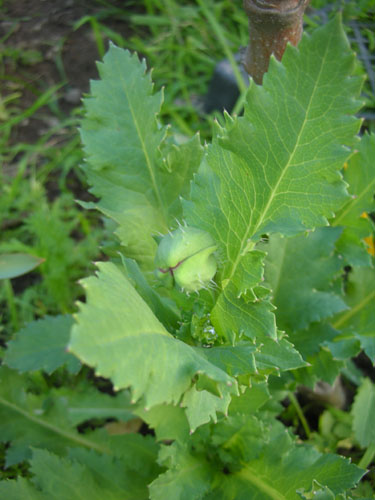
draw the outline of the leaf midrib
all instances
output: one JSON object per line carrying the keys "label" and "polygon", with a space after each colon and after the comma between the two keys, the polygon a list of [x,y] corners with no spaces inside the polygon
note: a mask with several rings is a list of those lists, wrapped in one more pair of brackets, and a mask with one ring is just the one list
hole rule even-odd
{"label": "leaf midrib", "polygon": [[236,475],[242,478],[254,485],[257,488],[268,496],[272,500],[287,500],[286,496],[275,489],[270,485],[268,481],[266,482],[263,480],[259,471],[255,471],[248,465],[247,465]]}
{"label": "leaf midrib", "polygon": [[[317,89],[319,86],[321,76],[328,49],[328,43],[325,47],[324,57],[322,57],[318,76],[307,106],[305,114],[305,118],[298,134],[294,148],[285,167],[282,171],[274,187],[271,192],[266,206],[259,218],[257,223],[252,233],[254,235],[262,225],[265,219],[274,199],[277,195],[277,192],[280,185],[291,165],[297,150],[300,144],[300,140],[303,133],[308,122],[308,118],[313,100]],[[246,229],[245,234],[241,242],[241,246],[236,259],[233,265],[231,273],[228,279],[228,283],[231,280],[238,266],[246,245],[250,251],[254,248],[255,242],[251,245],[248,243],[251,238],[249,234],[253,223],[251,217],[249,223]]]}
{"label": "leaf midrib", "polygon": [[129,94],[127,90],[126,82],[122,78],[122,87],[129,105],[129,109],[132,117],[137,134],[140,141],[142,150],[145,158],[147,168],[154,192],[156,196],[163,218],[165,227],[168,228],[168,226],[165,208],[158,185],[156,179],[153,167],[153,163],[150,158],[140,129],[136,115],[133,108],[131,99],[129,98]]}

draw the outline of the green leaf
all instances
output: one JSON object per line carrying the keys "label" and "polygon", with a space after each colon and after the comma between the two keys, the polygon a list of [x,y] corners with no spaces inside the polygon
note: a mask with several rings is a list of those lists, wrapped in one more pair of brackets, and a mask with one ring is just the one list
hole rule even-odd
{"label": "green leaf", "polygon": [[108,489],[104,490],[98,485],[90,471],[84,466],[59,457],[45,450],[38,450],[34,449],[31,464],[31,470],[34,475],[33,482],[37,488],[56,500],[65,500],[69,498],[73,500],[82,498],[82,495],[94,500],[100,500],[104,496],[109,499],[120,500],[120,496]]}
{"label": "green leaf", "polygon": [[168,462],[173,464],[173,468],[165,473],[160,475],[150,486],[150,500],[163,500],[167,499],[182,500],[201,500],[210,489],[210,481],[212,474],[210,466],[197,455],[193,455],[175,443],[168,447],[163,447],[159,461],[163,464]]}
{"label": "green leaf", "polygon": [[258,383],[253,383],[250,388],[246,388],[244,392],[238,396],[233,396],[229,408],[229,414],[233,415],[237,414],[250,415],[255,412],[259,409],[269,400],[271,396],[268,389],[268,384],[265,382]]}
{"label": "green leaf", "polygon": [[176,329],[178,322],[180,319],[180,313],[175,306],[172,301],[162,297],[157,294],[147,281],[136,262],[132,259],[122,258],[123,264],[126,270],[128,279],[130,280],[134,287],[160,321],[167,328]]}
{"label": "green leaf", "polygon": [[288,332],[307,328],[310,323],[321,321],[348,308],[342,298],[335,293],[331,284],[342,270],[342,262],[337,255],[334,255],[335,244],[341,232],[340,228],[326,228],[318,228],[318,229],[307,235],[301,235],[291,238],[284,238],[277,235],[270,237],[269,243],[264,246],[268,254],[266,261],[265,277],[273,292],[272,302],[276,307],[276,317],[278,327]]}
{"label": "green leaf", "polygon": [[223,462],[232,465],[233,463],[237,464],[250,461],[256,459],[264,446],[264,444],[269,438],[269,434],[263,425],[261,421],[254,417],[247,415],[231,417],[221,422],[213,429],[212,443],[218,450],[218,454]]}
{"label": "green leaf", "polygon": [[[90,456],[84,453],[85,464],[58,457],[45,450],[34,450],[31,462],[31,470],[34,475],[32,482],[49,497],[58,500],[89,498],[95,500],[101,500],[105,498],[109,500],[144,500],[148,499],[147,483],[141,481],[139,475],[133,471],[127,471],[121,461],[106,457]],[[94,465],[94,470],[90,470],[90,466]]]}
{"label": "green leaf", "polygon": [[101,419],[114,418],[121,421],[127,421],[134,418],[133,407],[130,402],[130,395],[127,391],[123,391],[113,396],[99,391],[87,383],[76,383],[73,390],[67,387],[49,390],[49,394],[60,404],[60,410],[65,413],[69,422],[72,426],[76,426],[92,419]]}
{"label": "green leaf", "polygon": [[81,446],[108,454],[110,450],[104,438],[99,438],[92,436],[84,436],[74,429],[63,411],[63,407],[49,395],[36,395],[27,390],[28,380],[25,376],[20,375],[3,366],[0,370],[0,431],[1,441],[5,443],[11,443],[6,452],[6,467],[18,463],[30,457],[30,446],[43,446],[57,453],[63,453],[68,446]]}
{"label": "green leaf", "polygon": [[321,348],[318,353],[310,357],[306,357],[306,361],[311,365],[295,373],[296,378],[300,383],[310,387],[313,387],[317,381],[322,380],[333,386],[335,380],[339,374],[344,365],[344,362],[334,358],[331,352],[326,348]]}
{"label": "green leaf", "polygon": [[140,416],[155,432],[158,441],[169,440],[177,441],[181,443],[185,442],[188,438],[190,429],[185,412],[180,406],[166,405],[158,405],[146,411],[142,408],[136,408],[134,413]]}
{"label": "green leaf", "polygon": [[110,440],[111,451],[114,456],[120,458],[129,470],[136,471],[142,470],[143,475],[154,474],[155,468],[159,470],[156,464],[156,460],[159,449],[159,447],[151,435],[144,436],[139,433],[135,434],[128,433],[130,434],[113,435]]}
{"label": "green leaf", "polygon": [[80,448],[68,449],[68,458],[62,458],[46,450],[34,449],[30,460],[33,477],[28,481],[22,478],[15,481],[0,482],[0,494],[4,494],[1,498],[12,500],[27,499],[31,500],[64,499],[81,500],[87,498],[117,500],[145,500],[149,498],[147,485],[156,477],[160,470],[156,463],[156,446],[149,446],[146,438],[139,436],[137,446],[127,446],[129,458],[118,456],[101,455],[95,452]]}
{"label": "green leaf", "polygon": [[268,373],[275,372],[292,370],[306,366],[306,362],[302,358],[299,352],[295,349],[293,345],[284,338],[278,341],[274,341],[273,339],[265,339],[262,344],[260,351],[255,354],[256,365],[259,371],[264,371]]}
{"label": "green leaf", "polygon": [[313,323],[306,329],[289,333],[289,338],[295,347],[302,355],[305,359],[308,357],[318,353],[322,345],[329,341],[331,341],[336,338],[339,332],[326,323]]}
{"label": "green leaf", "polygon": [[4,357],[4,363],[11,368],[23,373],[27,371],[43,370],[47,373],[50,374],[65,364],[69,372],[73,373],[77,373],[81,366],[79,360],[66,351],[70,336],[70,332],[73,322],[72,317],[68,315],[52,317],[47,316],[40,320],[34,321],[29,323],[17,333],[15,339],[10,341]]}
{"label": "green leaf", "polygon": [[370,445],[375,443],[375,428],[374,424],[375,420],[375,385],[366,377],[359,388],[352,407],[351,412],[353,419],[353,429],[356,439],[362,448],[366,448]]}
{"label": "green leaf", "polygon": [[323,380],[329,383],[333,382],[343,367],[343,362],[357,355],[360,349],[359,341],[352,336],[342,335],[328,324],[315,322],[309,325],[308,329],[291,332],[289,338],[293,344],[310,366],[296,372],[295,376],[300,383],[311,387],[319,380]]}
{"label": "green leaf", "polygon": [[100,263],[98,277],[92,277],[84,280],[83,285],[87,293],[87,303],[80,306],[81,310],[77,315],[77,324],[73,327],[70,345],[70,350],[86,363],[95,367],[97,374],[112,379],[116,389],[131,387],[134,402],[142,398],[142,403],[147,408],[164,403],[178,403],[182,395],[192,386],[194,377],[204,375],[218,385],[220,393],[236,392],[237,386],[234,379],[199,355],[196,350],[171,336],[117,267],[110,263]]}
{"label": "green leaf", "polygon": [[273,58],[262,87],[251,83],[247,96],[244,116],[236,119],[227,118],[226,129],[219,129],[192,186],[191,202],[185,202],[185,214],[189,224],[210,232],[217,244],[223,267],[218,279],[222,292],[212,312],[212,322],[217,331],[229,337],[231,331],[237,335],[243,332],[251,338],[269,336],[276,338],[275,326],[272,320],[271,308],[257,304],[252,293],[255,285],[262,279],[261,255],[251,256],[251,251],[262,234],[269,232],[290,235],[327,224],[327,220],[348,198],[339,170],[351,152],[347,147],[356,144],[356,134],[361,123],[351,115],[359,109],[360,104],[357,99],[361,85],[361,79],[353,75],[355,61],[339,19],[335,19],[309,37],[305,35],[297,49],[291,46],[287,47],[281,64]]}
{"label": "green leaf", "polygon": [[339,330],[350,339],[354,337],[360,341],[362,348],[375,365],[375,272],[374,268],[361,267],[352,270],[349,276],[349,280],[347,286],[346,302],[350,309],[337,317],[332,324],[335,329]]}
{"label": "green leaf", "polygon": [[48,500],[48,496],[43,493],[35,488],[29,481],[22,477],[18,477],[17,480],[9,480],[0,482],[0,498],[8,500]]}
{"label": "green leaf", "polygon": [[[132,54],[111,44],[103,63],[98,64],[101,80],[91,82],[91,96],[84,100],[86,116],[82,123],[81,133],[87,160],[85,172],[92,187],[91,192],[101,199],[97,205],[89,204],[90,208],[96,206],[103,214],[115,220],[118,225],[117,232],[122,243],[126,248],[126,255],[138,261],[144,269],[152,269],[156,246],[152,234],[166,233],[178,214],[179,199],[180,193],[185,193],[193,173],[198,167],[202,153],[198,136],[179,149],[171,148],[164,165],[161,160],[160,147],[165,138],[166,130],[158,124],[156,116],[159,112],[162,101],[162,93],[153,94],[150,76],[145,74],[146,64],[139,62],[137,55]],[[168,212],[173,205],[173,215]]]}
{"label": "green leaf", "polygon": [[119,456],[113,457],[106,455],[101,455],[95,452],[81,448],[70,449],[68,453],[69,459],[78,462],[89,469],[95,480],[103,490],[116,491],[120,497],[125,499],[129,498],[133,499],[142,498],[148,499],[148,494],[147,485],[157,476],[160,471],[160,467],[156,463],[158,448],[153,442],[143,436],[129,436],[140,438],[134,441],[135,446],[131,446],[130,440],[127,440],[127,457]]}
{"label": "green leaf", "polygon": [[362,214],[374,211],[375,205],[374,195],[375,191],[375,168],[374,164],[375,148],[375,134],[369,135],[365,134],[361,139],[358,147],[358,151],[351,157],[347,167],[344,171],[344,179],[349,185],[349,191],[351,198],[340,211],[336,214],[336,218],[332,220],[332,225],[337,226],[343,226],[344,230],[339,242],[338,249],[345,257],[350,265],[370,265],[370,256],[367,252],[362,239],[371,233],[371,226],[369,221],[361,218]]}
{"label": "green leaf", "polygon": [[215,396],[211,392],[204,390],[197,390],[195,385],[185,393],[181,404],[182,407],[186,407],[186,416],[188,420],[190,428],[190,433],[192,433],[200,426],[211,421],[211,420],[215,423],[218,421],[216,416],[217,412],[227,415],[229,405],[231,400],[231,396],[228,391],[219,397]]}
{"label": "green leaf", "polygon": [[330,454],[321,454],[311,447],[293,445],[290,438],[287,434],[283,433],[273,437],[256,459],[250,461],[239,471],[229,475],[222,476],[221,481],[217,480],[218,487],[213,490],[212,497],[208,496],[207,498],[227,500],[234,498],[241,500],[252,498],[259,500],[296,500],[301,498],[297,491],[310,490],[313,482],[316,481],[332,490],[334,494],[338,494],[355,485],[365,472],[341,457]]}
{"label": "green leaf", "polygon": [[164,189],[166,193],[170,193],[171,204],[169,208],[169,221],[175,227],[175,218],[179,219],[182,215],[182,208],[179,196],[188,197],[190,190],[191,181],[198,168],[204,154],[204,150],[200,143],[199,133],[190,140],[178,146],[174,144],[169,145],[168,151],[162,151],[163,155],[163,159],[167,172],[171,175],[164,175],[162,179]]}
{"label": "green leaf", "polygon": [[362,137],[358,147],[358,151],[351,157],[347,167],[344,171],[344,179],[349,185],[349,191],[351,198],[337,214],[335,218],[331,223],[335,226],[355,226],[363,212],[369,212],[373,210],[375,205],[374,197],[375,187],[374,166],[375,144],[375,134],[370,135],[366,134]]}
{"label": "green leaf", "polygon": [[209,428],[201,427],[194,436],[193,442],[185,446],[175,443],[171,446],[161,448],[159,463],[169,469],[161,475],[149,486],[152,500],[167,498],[193,500],[246,500],[250,499],[263,500],[297,500],[301,498],[300,492],[310,491],[315,482],[320,484],[322,489],[327,488],[337,495],[356,485],[365,472],[338,455],[320,453],[312,446],[298,445],[280,422],[271,422],[266,415],[259,414],[259,420],[253,416],[230,417]]}
{"label": "green leaf", "polygon": [[345,500],[347,496],[341,497],[343,496],[336,496],[330,489],[326,487],[322,487],[318,482],[314,480],[312,488],[307,493],[304,489],[299,492],[304,500],[341,500],[339,499]]}
{"label": "green leaf", "polygon": [[254,354],[257,349],[255,345],[248,342],[234,346],[220,346],[208,348],[203,348],[199,349],[199,353],[207,359],[207,360],[220,368],[230,375],[235,376],[246,374],[253,374],[257,372],[255,361]]}
{"label": "green leaf", "polygon": [[0,279],[7,279],[14,278],[20,276],[29,272],[42,263],[45,259],[28,254],[2,254],[0,257]]}

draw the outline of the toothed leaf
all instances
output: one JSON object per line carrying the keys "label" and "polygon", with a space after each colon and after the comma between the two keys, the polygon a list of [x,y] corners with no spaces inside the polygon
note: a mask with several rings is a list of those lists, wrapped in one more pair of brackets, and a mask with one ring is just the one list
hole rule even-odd
{"label": "toothed leaf", "polygon": [[226,128],[218,128],[216,136],[194,181],[191,194],[192,202],[185,203],[185,212],[188,223],[209,231],[217,243],[224,267],[218,279],[222,292],[212,312],[212,320],[216,330],[226,336],[243,333],[252,338],[269,336],[276,338],[271,309],[265,302],[262,307],[254,301],[253,290],[262,277],[261,256],[251,257],[251,251],[263,233],[279,233],[290,235],[327,224],[327,219],[344,204],[348,197],[339,171],[350,154],[348,147],[357,144],[356,137],[360,122],[351,115],[359,109],[360,103],[357,99],[363,80],[353,75],[355,61],[339,19],[335,19],[322,28],[315,31],[311,37],[305,35],[297,49],[291,45],[285,51],[282,64],[273,59],[262,86],[251,83],[247,96],[244,116],[236,119],[227,118]]}
{"label": "toothed leaf", "polygon": [[202,373],[220,387],[222,392],[227,393],[229,385],[231,392],[236,393],[236,383],[234,379],[199,355],[197,351],[169,334],[121,271],[113,263],[100,263],[98,276],[85,279],[84,284],[87,294],[87,304],[81,304],[81,309],[77,316],[77,324],[73,327],[70,345],[70,350],[86,363],[95,368],[97,374],[111,379],[117,389],[131,387],[134,402],[141,398],[146,408],[165,403],[178,403],[181,397],[191,386],[198,375]]}
{"label": "toothed leaf", "polygon": [[150,75],[145,73],[146,67],[145,61],[140,62],[137,56],[112,44],[102,63],[97,63],[101,80],[91,82],[91,95],[84,100],[86,115],[81,127],[81,132],[86,158],[85,171],[93,193],[101,200],[96,204],[89,204],[85,206],[98,208],[104,215],[113,219],[118,225],[117,232],[125,249],[127,257],[134,258],[144,268],[152,270],[156,244],[151,235],[159,233],[166,233],[180,213],[179,196],[186,192],[192,175],[199,165],[202,152],[198,136],[179,148],[175,146],[170,148],[165,164],[162,160],[160,150],[166,135],[166,129],[158,124],[157,118],[163,99],[161,91],[154,95]]}
{"label": "toothed leaf", "polygon": [[16,334],[15,338],[8,343],[8,348],[5,354],[4,359],[5,364],[11,368],[22,372],[39,370],[43,370],[49,374],[53,373],[58,367],[65,366],[72,373],[78,372],[81,366],[79,360],[70,353],[66,352],[73,320],[71,316],[67,316],[45,317],[39,320],[29,323]]}

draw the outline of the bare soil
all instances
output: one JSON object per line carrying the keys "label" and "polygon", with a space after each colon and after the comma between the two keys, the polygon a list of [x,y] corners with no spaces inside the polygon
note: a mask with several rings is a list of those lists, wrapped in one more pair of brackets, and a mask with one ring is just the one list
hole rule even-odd
{"label": "bare soil", "polygon": [[[0,81],[1,94],[5,96],[21,86],[23,87],[22,98],[16,104],[25,110],[35,101],[37,92],[41,93],[56,84],[63,83],[58,93],[58,111],[67,116],[80,102],[82,94],[88,91],[90,79],[97,78],[96,61],[100,59],[91,26],[88,22],[74,31],[73,26],[85,16],[94,16],[103,12],[103,6],[94,0],[6,0],[0,11],[0,39],[6,38],[0,50],[5,56],[5,73]],[[42,120],[34,116],[25,120],[15,129],[11,139],[12,143],[26,142],[31,144],[40,137],[50,125],[56,125],[56,115],[48,116],[48,110],[43,109],[47,114]],[[124,37],[130,36],[130,26],[125,22],[109,17],[103,21],[104,24]],[[135,11],[134,2],[120,2],[112,1],[110,5],[119,6],[125,11],[129,3],[129,10]],[[9,52],[15,50],[21,54],[16,57]],[[37,51],[34,57],[30,51]]]}

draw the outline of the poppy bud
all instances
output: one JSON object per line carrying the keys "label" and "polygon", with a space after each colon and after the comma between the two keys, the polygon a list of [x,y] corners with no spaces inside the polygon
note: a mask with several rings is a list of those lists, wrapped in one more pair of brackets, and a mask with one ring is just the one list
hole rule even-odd
{"label": "poppy bud", "polygon": [[157,273],[160,277],[168,275],[172,276],[176,284],[188,292],[196,291],[206,286],[216,273],[217,267],[216,259],[213,254],[217,248],[210,234],[199,229],[186,227],[181,227],[176,230],[164,236],[160,242],[156,255],[155,262],[157,269]]}

